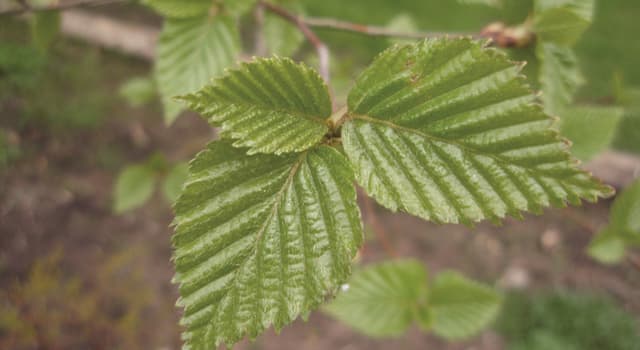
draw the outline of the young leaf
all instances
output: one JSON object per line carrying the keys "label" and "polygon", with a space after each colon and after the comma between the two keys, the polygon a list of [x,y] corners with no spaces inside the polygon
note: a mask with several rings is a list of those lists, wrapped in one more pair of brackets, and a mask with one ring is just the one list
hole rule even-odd
{"label": "young leaf", "polygon": [[165,119],[169,124],[174,120],[182,109],[182,104],[174,99],[177,95],[193,92],[201,88],[213,78],[219,75],[226,68],[233,64],[239,50],[239,35],[234,21],[230,17],[221,15],[211,18],[206,16],[183,19],[166,19],[157,48],[158,52],[155,70],[156,81],[165,107]]}
{"label": "young leaf", "polygon": [[609,228],[625,239],[626,241],[640,244],[640,180],[636,180],[629,188],[625,189],[623,193],[615,200],[611,210]]}
{"label": "young leaf", "polygon": [[385,262],[367,267],[355,272],[349,282],[332,302],[326,306],[326,310],[333,316],[357,330],[367,335],[375,337],[385,337],[402,335],[414,321],[419,310],[426,307],[427,295],[427,287],[426,272],[422,264],[413,260],[402,260]]}
{"label": "young leaf", "polygon": [[447,339],[453,340],[467,338],[477,333],[491,323],[497,315],[501,304],[501,296],[491,288],[468,279],[454,272],[449,272],[438,275],[430,291],[429,303],[433,319],[432,329],[434,333]]}
{"label": "young leaf", "polygon": [[183,185],[186,180],[188,176],[188,164],[184,163],[179,163],[174,166],[167,175],[163,183],[163,192],[168,201],[171,203],[175,202],[182,190]]}
{"label": "young leaf", "polygon": [[350,273],[350,264],[362,240],[362,230],[353,181],[353,175],[347,162],[339,152],[327,146],[320,146],[300,154],[281,156],[261,154],[248,157],[245,149],[234,148],[227,140],[212,143],[191,162],[188,179],[175,207],[174,258],[181,297],[177,303],[185,308],[182,323],[187,328],[184,337],[187,348],[210,349],[222,343],[231,346],[247,335],[252,339],[272,325],[278,330],[298,317],[319,305],[325,297],[345,282]]}
{"label": "young leaf", "polygon": [[321,77],[314,71],[302,64],[297,64],[288,58],[257,59],[253,62],[243,64],[239,69],[233,70],[196,93],[182,97],[188,104],[190,108],[209,118],[211,123],[221,126],[222,136],[237,139],[233,145],[237,147],[249,147],[248,154],[273,153],[278,154],[305,150],[319,143],[328,131],[325,119],[331,115],[331,103],[328,90]]}
{"label": "young leaf", "polygon": [[607,264],[616,264],[622,261],[624,257],[626,248],[625,241],[614,233],[610,233],[606,231],[603,231],[594,238],[589,245],[588,250],[589,256],[602,263]]}
{"label": "young leaf", "polygon": [[542,100],[544,104],[545,110],[549,115],[559,116],[562,110],[568,106],[573,100],[574,95],[579,86],[583,84],[584,79],[579,69],[576,55],[571,48],[561,46],[551,43],[539,43],[536,48],[536,55],[540,63],[539,74],[539,79],[542,89]]}
{"label": "young leaf", "polygon": [[212,7],[214,2],[211,0],[144,0],[141,2],[152,8],[164,17],[173,18],[186,18],[206,15]]}
{"label": "young leaf", "polygon": [[465,4],[484,5],[498,8],[503,6],[502,5],[503,0],[456,0],[460,3]]}
{"label": "young leaf", "polygon": [[534,30],[541,41],[546,42],[551,42],[563,45],[574,45],[587,28],[591,23],[593,15],[593,4],[594,0],[536,0],[534,23]]}
{"label": "young leaf", "polygon": [[153,79],[146,77],[135,77],[128,80],[119,88],[119,95],[126,99],[129,104],[135,107],[143,105],[147,103],[153,99],[156,93],[156,87]]}
{"label": "young leaf", "polygon": [[535,100],[519,73],[521,66],[511,63],[503,53],[468,39],[431,39],[418,44],[392,48],[382,53],[358,79],[348,99],[349,112],[342,133],[344,150],[355,168],[357,181],[380,203],[391,210],[401,210],[435,222],[468,223],[488,218],[497,220],[507,214],[518,217],[524,209],[540,213],[542,206],[565,206],[567,201],[578,205],[581,198],[594,201],[600,196],[610,196],[614,191],[577,168],[567,149],[566,142],[551,127],[552,122]]}
{"label": "young leaf", "polygon": [[264,40],[269,53],[273,55],[284,56],[291,56],[298,50],[304,41],[304,36],[296,26],[280,17],[270,13],[266,13],[263,30]]}
{"label": "young leaf", "polygon": [[625,249],[629,246],[640,246],[640,180],[638,180],[617,197],[610,212],[610,221],[607,227],[602,230],[593,240],[588,249],[589,255],[598,260],[604,263],[617,263],[623,258]]}
{"label": "young leaf", "polygon": [[146,202],[150,198],[153,193],[155,182],[155,177],[153,172],[148,166],[142,165],[134,165],[126,168],[120,173],[116,181],[114,192],[114,211],[117,213],[122,213],[140,206]]}
{"label": "young leaf", "polygon": [[623,113],[623,109],[616,107],[597,107],[591,106],[587,107],[571,107],[562,112],[560,128],[563,135],[569,139],[573,144],[572,150],[575,156],[584,161],[591,159],[594,156],[608,148],[612,142]]}

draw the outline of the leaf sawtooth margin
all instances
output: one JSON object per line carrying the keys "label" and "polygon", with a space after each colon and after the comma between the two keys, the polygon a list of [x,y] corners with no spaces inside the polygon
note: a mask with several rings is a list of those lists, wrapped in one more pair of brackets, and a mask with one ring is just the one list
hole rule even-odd
{"label": "leaf sawtooth margin", "polygon": [[272,325],[278,330],[299,316],[318,306],[328,294],[332,294],[350,276],[351,262],[362,242],[362,230],[352,171],[346,159],[335,149],[323,145],[303,153],[280,156],[264,154],[248,156],[245,149],[234,148],[229,140],[213,142],[191,162],[188,179],[175,207],[174,261],[176,268],[175,282],[179,283],[180,298],[177,304],[184,307],[183,318],[185,349],[210,349],[223,343],[229,347],[246,336],[254,338]]}
{"label": "leaf sawtooth margin", "polygon": [[274,57],[272,58],[258,58],[251,62],[242,64],[238,69],[228,70],[227,74],[195,93],[181,97],[191,109],[207,117],[211,124],[222,127],[222,137],[235,139],[234,147],[248,147],[248,154],[265,153],[279,154],[303,151],[320,143],[329,130],[326,120],[332,113],[332,104],[328,89],[322,78],[313,70],[303,64],[299,64],[287,58]]}
{"label": "leaf sawtooth margin", "polygon": [[438,38],[385,50],[360,76],[348,97],[348,114],[342,132],[344,149],[355,170],[357,181],[382,205],[394,211],[400,210],[439,223],[473,223],[487,218],[497,222],[507,215],[521,218],[523,210],[538,213],[546,206],[565,206],[567,201],[577,206],[584,199],[591,201],[613,194],[613,190],[577,167],[578,162],[568,153],[569,142],[562,138],[553,127],[554,120],[546,114],[520,73],[522,66],[509,61],[505,54],[482,43],[465,38],[457,39]]}

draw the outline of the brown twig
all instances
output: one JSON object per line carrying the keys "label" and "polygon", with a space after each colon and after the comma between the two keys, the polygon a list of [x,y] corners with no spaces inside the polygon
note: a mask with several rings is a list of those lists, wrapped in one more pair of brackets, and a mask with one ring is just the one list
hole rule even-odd
{"label": "brown twig", "polygon": [[284,8],[265,1],[260,1],[260,4],[267,10],[296,25],[306,38],[315,48],[319,59],[319,73],[328,84],[330,79],[329,68],[329,51],[326,45],[315,33],[306,22],[304,18],[290,12]]}
{"label": "brown twig", "polygon": [[329,29],[353,32],[370,36],[375,36],[390,37],[412,39],[423,39],[433,37],[442,37],[447,36],[451,37],[474,36],[475,34],[468,33],[442,32],[422,32],[418,31],[412,32],[403,32],[391,30],[389,28],[376,26],[366,25],[339,20],[331,18],[304,18],[303,21],[308,25],[312,27]]}
{"label": "brown twig", "polygon": [[378,219],[375,210],[372,199],[365,194],[359,187],[358,192],[360,196],[363,200],[365,218],[367,222],[376,235],[376,237],[380,243],[382,247],[388,256],[397,258],[398,254],[393,246],[390,242],[383,226]]}
{"label": "brown twig", "polygon": [[255,30],[255,45],[254,49],[257,56],[264,56],[267,54],[267,50],[264,33],[265,11],[264,4],[261,2],[255,6],[254,13],[254,18],[256,27]]}
{"label": "brown twig", "polygon": [[83,7],[100,6],[125,1],[123,0],[84,0],[66,1],[66,2],[36,7],[27,5],[28,6],[24,6],[25,1],[19,0],[17,1],[21,4],[20,8],[6,10],[0,12],[0,16],[4,16],[19,15],[28,12],[37,12],[60,11],[73,8],[79,7]]}

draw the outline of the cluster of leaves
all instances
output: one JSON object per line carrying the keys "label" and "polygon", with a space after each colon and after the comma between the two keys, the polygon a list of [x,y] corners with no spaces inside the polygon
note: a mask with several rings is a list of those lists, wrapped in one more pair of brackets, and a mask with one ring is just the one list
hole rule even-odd
{"label": "cluster of leaves", "polygon": [[114,190],[114,212],[120,213],[137,208],[147,202],[153,194],[158,180],[162,179],[162,192],[164,196],[169,203],[173,203],[177,198],[187,177],[187,163],[168,164],[165,158],[160,154],[156,154],[149,158],[146,162],[139,164],[131,165],[123,169],[117,178]]}
{"label": "cluster of leaves", "polygon": [[[223,140],[213,142],[190,163],[188,180],[175,206],[174,258],[184,314],[186,348],[210,348],[222,343],[231,345],[246,336],[254,338],[272,324],[276,330],[314,308],[346,282],[350,273],[351,261],[362,242],[362,230],[353,183],[355,179],[381,205],[440,223],[471,223],[486,219],[497,221],[507,215],[520,217],[522,211],[539,212],[548,205],[561,206],[612,194],[612,189],[596,181],[575,166],[563,141],[520,75],[521,65],[514,64],[501,52],[469,39],[435,39],[409,45],[397,46],[381,53],[356,81],[345,108],[333,114],[329,92],[317,72],[285,58],[259,59],[242,65],[196,93],[181,97],[191,108],[208,118],[213,125],[220,127]],[[457,278],[449,277],[443,280],[457,284]]]}
{"label": "cluster of leaves", "polygon": [[447,339],[454,340],[470,337],[486,327],[498,313],[502,297],[491,288],[470,280],[455,272],[444,272],[438,275],[431,284],[427,283],[427,273],[421,263],[413,260],[400,260],[380,263],[355,271],[349,283],[342,286],[343,292],[325,308],[328,313],[365,334],[374,337],[388,337],[402,335],[415,322],[424,331],[432,330],[436,334]]}
{"label": "cluster of leaves", "polygon": [[635,350],[640,349],[640,337],[637,332],[638,324],[632,315],[625,312],[608,299],[602,297],[564,292],[551,293],[553,294],[531,296],[517,293],[508,294],[504,301],[503,310],[497,324],[497,329],[508,341],[508,348],[514,350],[599,350],[603,349],[620,350]]}
{"label": "cluster of leaves", "polygon": [[624,258],[626,249],[640,246],[640,180],[638,180],[617,197],[612,207],[610,214],[610,222],[593,240],[590,245],[588,251],[591,256],[601,262],[606,263],[618,263]]}

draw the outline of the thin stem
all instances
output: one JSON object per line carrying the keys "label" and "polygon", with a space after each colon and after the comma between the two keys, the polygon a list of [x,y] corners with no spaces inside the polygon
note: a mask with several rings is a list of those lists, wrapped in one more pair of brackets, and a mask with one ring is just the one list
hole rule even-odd
{"label": "thin stem", "polygon": [[22,5],[20,8],[5,10],[7,11],[0,11],[0,16],[4,16],[19,15],[28,12],[38,12],[59,11],[77,7],[83,7],[100,6],[109,4],[114,3],[122,2],[125,0],[83,0],[69,1],[62,3],[35,7],[33,6],[23,6],[24,1],[20,0],[18,2]]}
{"label": "thin stem", "polygon": [[267,54],[267,50],[264,33],[265,11],[264,4],[261,2],[256,5],[254,12],[254,18],[256,26],[255,35],[255,51],[256,55],[260,56],[264,56]]}
{"label": "thin stem", "polygon": [[339,20],[331,18],[308,18],[301,19],[308,25],[312,27],[354,32],[357,33],[370,36],[375,36],[390,37],[412,39],[423,39],[433,37],[443,37],[447,36],[451,37],[474,36],[478,34],[468,33],[444,32],[403,32],[391,30],[389,28],[376,26],[366,25]]}
{"label": "thin stem", "polygon": [[262,4],[265,9],[296,25],[306,38],[315,48],[319,59],[319,73],[328,84],[330,80],[330,58],[329,51],[326,45],[315,33],[306,22],[304,18],[290,12],[284,8],[265,1],[261,1],[260,4]]}

